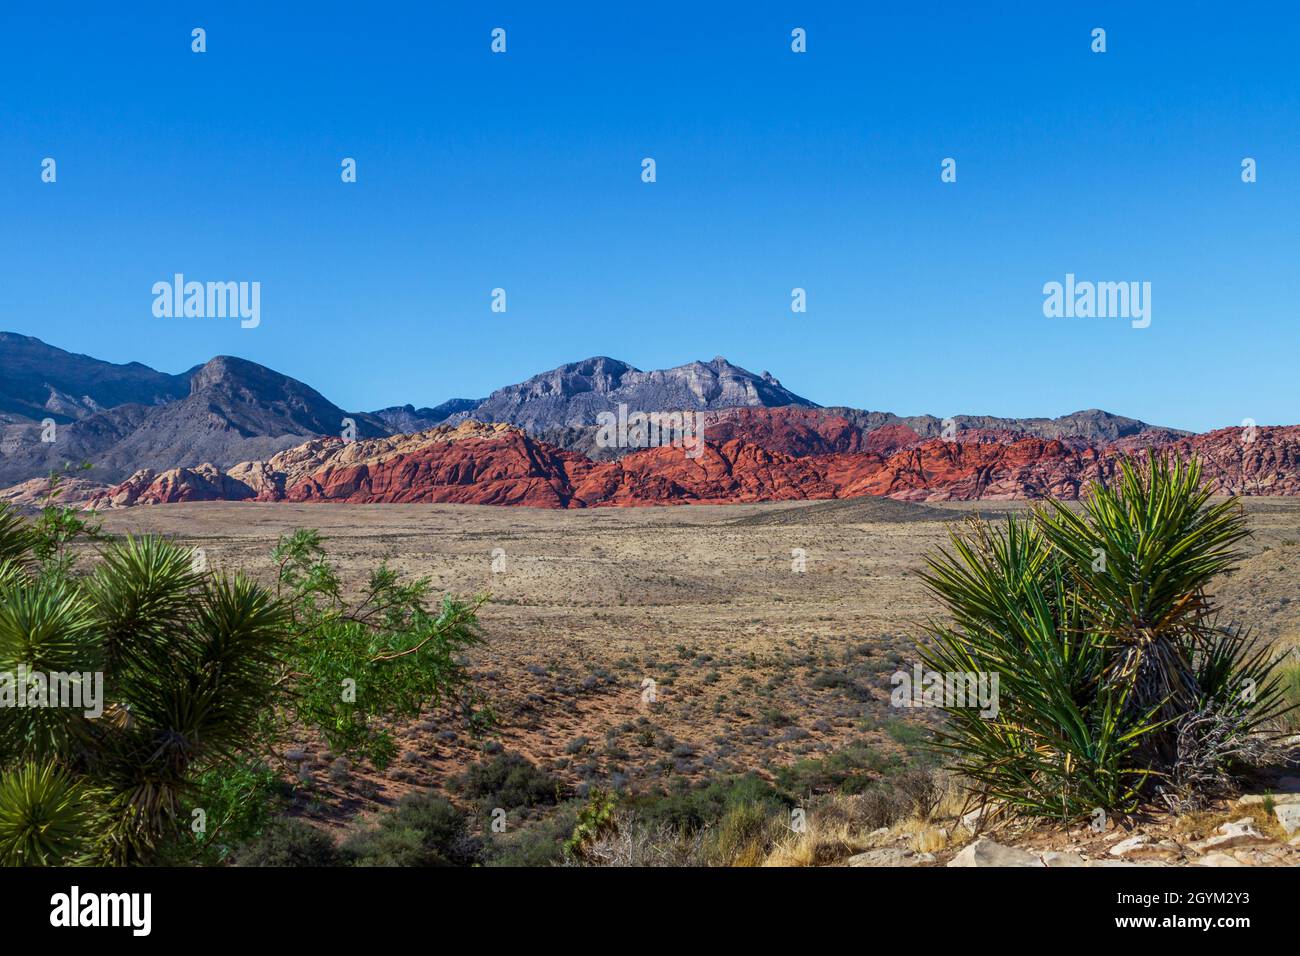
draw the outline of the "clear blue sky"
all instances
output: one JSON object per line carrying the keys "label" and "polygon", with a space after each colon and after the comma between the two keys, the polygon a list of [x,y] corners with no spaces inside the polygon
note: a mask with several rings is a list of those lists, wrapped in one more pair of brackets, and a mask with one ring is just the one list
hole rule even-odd
{"label": "clear blue sky", "polygon": [[[651,369],[721,354],[816,401],[907,413],[1054,415],[1092,406],[1185,428],[1300,422],[1297,233],[1300,229],[1300,16],[1291,4],[977,3],[403,3],[56,3],[0,16],[0,327],[103,358],[179,371],[221,353],[244,356],[306,381],[349,410],[477,396],[563,362],[603,353]],[[261,281],[262,326],[245,331],[233,320],[153,318],[151,285],[179,271],[191,279]],[[1070,272],[1083,279],[1151,281],[1152,326],[1134,331],[1124,319],[1045,319],[1041,286]],[[358,159],[359,183],[340,183],[342,157]],[[790,313],[790,289],[807,288],[808,313]],[[807,28],[809,53],[789,51],[793,27]],[[490,54],[490,30],[507,29],[507,54]],[[1259,182],[1241,183],[1242,157],[1258,159]],[[958,159],[958,183],[940,183],[940,161]],[[190,52],[192,27],[207,28],[208,53]],[[58,183],[40,183],[40,160],[57,159]],[[640,160],[655,157],[659,182],[641,183]],[[505,287],[509,313],[491,313],[489,293]],[[1107,29],[1107,53],[1090,52],[1090,30]]]}

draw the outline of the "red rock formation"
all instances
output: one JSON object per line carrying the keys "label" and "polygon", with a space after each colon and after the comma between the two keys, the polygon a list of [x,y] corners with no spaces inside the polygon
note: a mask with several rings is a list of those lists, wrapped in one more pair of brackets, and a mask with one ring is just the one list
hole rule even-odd
{"label": "red rock formation", "polygon": [[[921,440],[907,427],[895,424],[866,434],[841,418],[808,416],[800,410],[763,409],[722,416],[707,426],[704,451],[695,458],[676,446],[634,450],[619,460],[597,462],[536,440],[514,426],[468,422],[415,434],[347,443],[331,438],[313,440],[263,462],[243,463],[224,475],[210,465],[155,474],[146,470],[91,500],[92,507],[216,499],[311,502],[445,502],[566,508],[685,503],[724,503],[839,498],[874,494],[912,501],[1076,497],[1090,481],[1111,479],[1118,459],[1143,447],[1135,441],[1097,448],[1078,439],[1052,440],[995,432],[962,432],[957,441]],[[1161,437],[1159,446],[1181,456],[1198,455],[1215,490],[1235,494],[1300,494],[1300,426],[1222,430],[1192,437]]]}
{"label": "red rock formation", "polygon": [[90,499],[89,507],[120,507],[142,504],[172,503],[194,501],[243,500],[253,497],[252,488],[223,473],[214,465],[205,463],[194,468],[179,468],[158,472],[149,469],[139,470],[124,482]]}

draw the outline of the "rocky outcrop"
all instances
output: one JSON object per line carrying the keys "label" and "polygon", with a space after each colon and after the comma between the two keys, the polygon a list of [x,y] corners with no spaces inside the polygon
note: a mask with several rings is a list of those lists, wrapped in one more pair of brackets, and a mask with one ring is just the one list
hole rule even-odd
{"label": "rocky outcrop", "polygon": [[207,463],[191,468],[176,468],[158,472],[148,469],[139,470],[124,482],[93,497],[88,502],[89,507],[125,507],[140,504],[155,504],[200,501],[243,500],[253,497],[250,487],[224,473],[214,465]]}
{"label": "rocky outcrop", "polygon": [[0,491],[0,502],[22,508],[39,508],[51,503],[69,506],[83,504],[106,491],[108,485],[75,477],[66,477],[59,480],[51,494],[51,481],[47,478],[31,479]]}
{"label": "rocky outcrop", "polygon": [[448,418],[452,423],[471,417],[477,420],[515,424],[534,432],[567,427],[585,428],[594,425],[599,412],[616,410],[620,402],[633,411],[684,409],[703,410],[750,406],[797,406],[816,408],[815,404],[787,390],[767,371],[758,376],[718,356],[709,362],[695,362],[669,369],[642,371],[626,363],[604,356],[597,356],[546,371],[517,384],[498,389],[474,408]]}
{"label": "rocky outcrop", "polygon": [[[599,461],[540,442],[512,424],[466,421],[411,434],[345,442],[336,438],[315,438],[266,459],[242,463],[224,472],[209,464],[157,472],[145,470],[91,500],[96,507],[198,500],[235,500],[378,503],[443,502],[569,508],[688,503],[729,503],[883,496],[908,501],[1076,498],[1089,483],[1112,481],[1122,457],[1144,447],[1133,442],[1096,446],[1077,440],[1044,439],[988,430],[960,432],[954,440],[922,439],[902,425],[865,433],[843,418],[812,415],[801,409],[755,409],[729,413],[706,427],[706,441],[696,457],[674,446],[637,449],[616,460]],[[1172,454],[1202,458],[1206,479],[1216,491],[1235,494],[1300,494],[1300,426],[1258,428],[1244,440],[1239,428],[1154,443]]]}

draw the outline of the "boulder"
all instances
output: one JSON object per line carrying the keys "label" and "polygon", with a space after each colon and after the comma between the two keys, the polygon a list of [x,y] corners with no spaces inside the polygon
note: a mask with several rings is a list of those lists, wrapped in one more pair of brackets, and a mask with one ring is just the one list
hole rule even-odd
{"label": "boulder", "polygon": [[1274,814],[1285,832],[1290,836],[1300,831],[1300,803],[1287,803],[1274,806]]}
{"label": "boulder", "polygon": [[1125,857],[1151,847],[1150,838],[1144,834],[1137,834],[1121,841],[1109,849],[1109,855],[1116,857]]}
{"label": "boulder", "polygon": [[1256,845],[1272,841],[1258,830],[1253,819],[1249,817],[1221,825],[1214,836],[1192,843],[1190,847],[1200,853],[1208,853],[1240,846]]}
{"label": "boulder", "polygon": [[979,838],[968,845],[947,864],[948,867],[1042,867],[1046,865],[1040,856],[1018,848],[1004,846],[986,838]]}
{"label": "boulder", "polygon": [[933,864],[937,858],[931,853],[916,852],[910,849],[901,847],[882,847],[866,851],[851,857],[846,861],[846,865],[852,867],[906,867]]}

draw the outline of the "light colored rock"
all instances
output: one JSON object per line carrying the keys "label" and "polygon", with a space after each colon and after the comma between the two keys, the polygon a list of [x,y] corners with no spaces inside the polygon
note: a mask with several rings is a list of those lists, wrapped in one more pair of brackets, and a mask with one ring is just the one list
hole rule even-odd
{"label": "light colored rock", "polygon": [[1300,803],[1290,803],[1274,807],[1274,814],[1285,832],[1289,835],[1296,834],[1300,829]]}
{"label": "light colored rock", "polygon": [[1042,867],[1046,865],[1039,856],[1017,848],[1004,846],[986,838],[979,838],[967,846],[948,863],[947,867]]}
{"label": "light colored rock", "polygon": [[1150,838],[1144,834],[1137,834],[1118,843],[1109,849],[1109,855],[1117,857],[1124,857],[1150,847]]}
{"label": "light colored rock", "polygon": [[1143,860],[1139,861],[1123,859],[1100,859],[1088,861],[1084,866],[1091,867],[1151,867],[1166,866],[1164,862],[1153,860]]}
{"label": "light colored rock", "polygon": [[988,826],[995,811],[995,806],[991,804],[985,804],[967,812],[961,818],[961,825],[973,833]]}
{"label": "light colored rock", "polygon": [[1190,844],[1191,848],[1201,853],[1208,853],[1239,846],[1254,845],[1271,842],[1268,837],[1259,832],[1252,818],[1244,818],[1237,821],[1226,823],[1219,827],[1216,835]]}
{"label": "light colored rock", "polygon": [[1244,865],[1234,857],[1222,852],[1212,852],[1193,861],[1193,865],[1199,866],[1222,867],[1240,867]]}
{"label": "light colored rock", "polygon": [[937,857],[930,853],[918,853],[906,848],[896,847],[882,847],[863,852],[847,859],[846,865],[852,867],[903,867],[916,866],[934,863]]}
{"label": "light colored rock", "polygon": [[1236,800],[1236,806],[1243,807],[1260,806],[1270,801],[1275,805],[1300,804],[1300,793],[1287,793],[1248,794]]}
{"label": "light colored rock", "polygon": [[1088,865],[1087,861],[1077,853],[1050,851],[1042,854],[1041,859],[1044,865],[1048,867],[1080,867]]}

